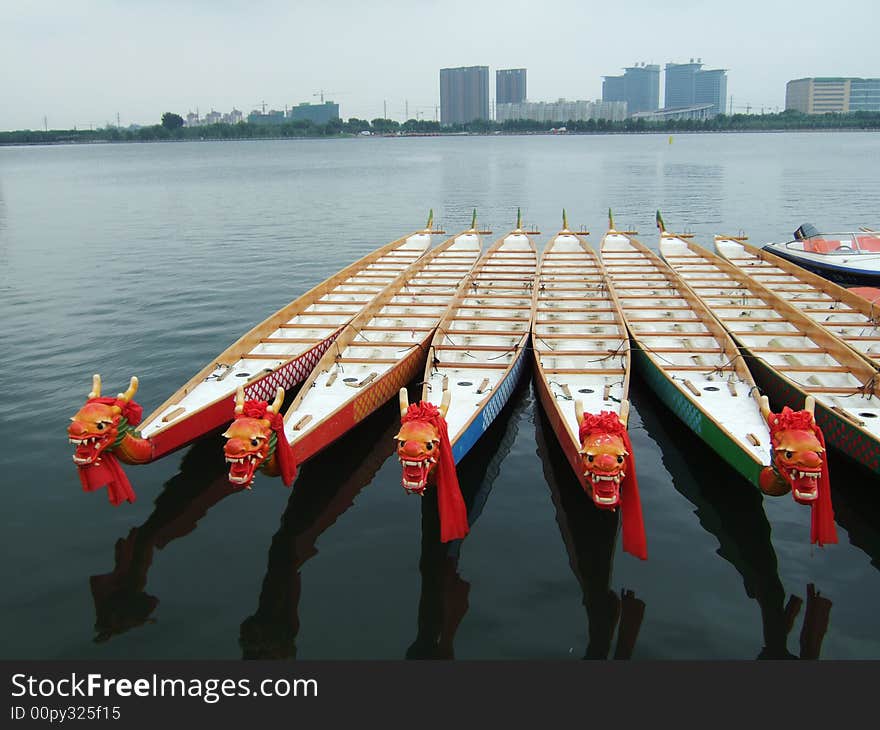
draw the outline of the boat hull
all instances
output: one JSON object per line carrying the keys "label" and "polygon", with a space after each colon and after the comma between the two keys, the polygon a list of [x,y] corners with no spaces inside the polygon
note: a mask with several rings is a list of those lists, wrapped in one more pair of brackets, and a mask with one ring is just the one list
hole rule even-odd
{"label": "boat hull", "polygon": [[[815,420],[822,430],[826,443],[835,448],[876,474],[880,474],[880,450],[876,441],[851,425],[849,421],[830,410],[817,400],[815,410]],[[760,358],[752,353],[749,366],[756,380],[771,401],[779,406],[786,405],[795,410],[802,409],[805,397],[805,393],[780,375]]]}
{"label": "boat hull", "polygon": [[827,264],[811,259],[794,255],[782,249],[771,246],[765,246],[762,250],[780,257],[797,265],[843,286],[880,286],[880,274],[874,271]]}
{"label": "boat hull", "polygon": [[[584,471],[579,452],[579,445],[574,442],[563,418],[556,404],[556,400],[545,378],[536,377],[535,381],[539,399],[544,411],[569,464],[583,489],[587,491],[588,487],[583,471]],[[568,407],[575,408],[572,401]]]}
{"label": "boat hull", "polygon": [[[235,393],[214,402],[201,410],[192,414],[187,418],[160,431],[150,438],[153,449],[153,460],[158,459],[189,444],[208,433],[227,425],[230,421],[235,407]],[[282,387],[286,391],[305,380],[343,329],[340,328],[329,337],[276,370],[252,381],[244,387],[245,399],[256,399],[270,402],[274,399],[277,387]]]}
{"label": "boat hull", "polygon": [[[494,389],[492,395],[466,428],[456,440],[452,447],[453,458],[456,464],[460,462],[488,429],[509,400],[525,370],[527,358],[522,355],[523,349],[519,350],[517,359],[506,375]],[[527,339],[525,347],[529,346]]]}
{"label": "boat hull", "polygon": [[300,464],[328,446],[356,426],[367,417],[398,394],[400,389],[405,386],[424,370],[428,338],[420,346],[372,383],[354,399],[348,401],[340,408],[313,428],[292,444],[296,463]]}
{"label": "boat hull", "polygon": [[758,463],[731,440],[717,424],[698,408],[680,391],[652,361],[636,342],[631,351],[635,367],[664,404],[703,441],[715,451],[735,470],[754,485],[758,486],[762,465]]}

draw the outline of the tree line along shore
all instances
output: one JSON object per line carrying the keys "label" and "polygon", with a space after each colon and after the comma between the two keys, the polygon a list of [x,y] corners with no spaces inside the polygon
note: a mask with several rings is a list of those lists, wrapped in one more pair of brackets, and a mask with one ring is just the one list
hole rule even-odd
{"label": "tree line along shore", "polygon": [[0,132],[0,144],[10,145],[25,144],[96,143],[204,140],[234,140],[288,138],[313,138],[367,136],[410,136],[479,134],[533,134],[566,132],[572,134],[789,131],[812,130],[880,130],[880,112],[857,112],[845,114],[808,115],[793,111],[779,113],[749,115],[745,114],[721,115],[705,120],[673,120],[651,121],[641,118],[621,121],[599,120],[557,122],[541,122],[530,120],[507,120],[503,122],[476,120],[470,123],[441,126],[439,122],[411,119],[403,123],[388,119],[363,120],[354,118],[345,121],[334,119],[325,124],[316,124],[310,121],[291,121],[273,125],[244,122],[235,124],[222,123],[190,127],[183,126],[183,120],[177,114],[165,113],[160,124],[135,128],[108,127],[97,129],[49,130],[24,130]]}

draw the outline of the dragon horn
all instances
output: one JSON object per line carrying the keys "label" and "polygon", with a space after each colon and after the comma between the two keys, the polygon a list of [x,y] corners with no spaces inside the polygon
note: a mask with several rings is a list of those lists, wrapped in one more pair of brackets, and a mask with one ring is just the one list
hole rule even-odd
{"label": "dragon horn", "polygon": [[268,406],[266,411],[274,414],[278,413],[283,403],[285,393],[284,388],[278,386],[276,390],[276,394],[274,402],[269,406]]}
{"label": "dragon horn", "polygon": [[760,408],[763,418],[769,422],[769,418],[771,414],[768,397],[764,394],[760,399]]}
{"label": "dragon horn", "polygon": [[98,374],[94,374],[92,382],[92,389],[88,396],[89,399],[100,397],[101,393],[101,376]]}
{"label": "dragon horn", "polygon": [[620,408],[619,419],[622,425],[626,428],[628,420],[630,409],[630,404],[628,400],[622,400]]}
{"label": "dragon horn", "polygon": [[579,427],[583,423],[584,419],[584,408],[582,400],[576,400],[574,404],[575,409],[575,413]]}
{"label": "dragon horn", "polygon": [[409,406],[407,389],[405,387],[400,389],[399,394],[400,413],[402,418],[405,416]]}
{"label": "dragon horn", "polygon": [[451,401],[451,392],[452,391],[448,390],[443,391],[441,403],[439,408],[440,416],[445,418]]}
{"label": "dragon horn", "polygon": [[133,376],[132,375],[128,389],[123,393],[117,394],[117,399],[126,403],[130,401],[137,391],[139,382],[137,377]]}
{"label": "dragon horn", "polygon": [[243,386],[239,385],[236,390],[235,407],[234,411],[235,415],[239,415],[243,413],[244,409],[244,391]]}
{"label": "dragon horn", "polygon": [[810,395],[806,396],[804,410],[808,411],[812,415],[814,416],[815,404],[815,398]]}

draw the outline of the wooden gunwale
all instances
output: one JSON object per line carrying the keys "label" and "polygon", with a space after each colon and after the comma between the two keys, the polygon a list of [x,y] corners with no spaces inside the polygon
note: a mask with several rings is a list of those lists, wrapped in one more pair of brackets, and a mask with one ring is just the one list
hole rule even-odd
{"label": "wooden gunwale", "polygon": [[[775,320],[763,320],[767,323],[783,322],[793,327],[795,331],[784,333],[772,333],[776,336],[801,336],[811,341],[852,372],[860,380],[864,382],[880,373],[880,367],[866,356],[848,345],[826,328],[791,303],[748,275],[728,260],[701,247],[690,241],[682,241],[693,253],[715,266],[717,270],[746,288],[781,316]],[[730,317],[724,323],[747,321],[743,317]],[[860,324],[834,322],[832,326],[860,326]],[[739,336],[743,337],[770,333],[755,333],[749,332]],[[797,352],[798,348],[791,348],[790,352]]]}
{"label": "wooden gunwale", "polygon": [[[668,266],[654,253],[631,235],[617,234],[623,236],[650,264],[677,293],[679,297],[687,302],[694,313],[694,319],[672,321],[668,318],[631,318],[628,313],[633,308],[622,304],[622,312],[632,337],[644,354],[661,373],[693,370],[712,373],[722,370],[734,373],[748,387],[757,404],[758,396],[754,381],[735,343],[722,325],[712,314],[708,307],[688,286],[687,282]],[[712,337],[719,346],[715,353],[728,359],[724,365],[682,366],[668,363],[653,355],[653,348],[646,344],[645,340],[658,336],[683,339],[689,339],[696,336]],[[706,328],[706,333],[676,332],[655,333],[638,330],[631,325],[649,322],[665,322],[673,326],[681,324],[699,324]],[[619,257],[612,255],[606,256],[604,249],[602,256],[608,272],[609,287],[617,289],[619,278],[614,275],[613,269],[618,266]],[[740,441],[700,405],[701,401],[687,393],[680,386],[678,389],[728,436],[734,443]],[[688,353],[693,349],[683,342],[679,352]],[[621,264],[628,267],[628,263]]]}
{"label": "wooden gunwale", "polygon": [[[392,364],[394,366],[369,381],[369,387],[348,397],[330,411],[309,424],[309,429],[297,433],[291,443],[300,460],[311,457],[349,429],[355,423],[345,423],[349,417],[360,420],[350,414],[360,395],[380,386],[386,382],[393,382],[404,373],[408,376],[414,357],[426,357],[428,341],[437,326],[410,328],[375,326],[368,324],[375,319],[398,319],[399,315],[388,315],[381,312],[394,297],[411,286],[417,277],[429,279],[438,278],[429,266],[454,245],[459,237],[472,232],[466,231],[445,241],[403,271],[393,282],[347,325],[317,364],[288,408],[284,416],[285,428],[302,417],[298,410],[320,376],[336,367],[338,362],[363,360],[364,364]],[[365,330],[419,332],[423,335],[419,341],[412,342],[407,353],[400,358],[346,358],[342,355],[348,347],[370,347],[372,343],[357,342],[356,338]],[[480,252],[476,250],[469,259],[474,265],[479,258]],[[463,271],[461,275],[466,279],[469,271]],[[382,403],[372,403],[373,410]],[[437,314],[438,321],[443,317]],[[426,319],[427,315],[418,318]],[[339,416],[339,422],[334,421]]]}
{"label": "wooden gunwale", "polygon": [[[424,229],[410,233],[374,250],[307,291],[268,317],[250,330],[214,358],[144,419],[139,426],[141,432],[160,420],[163,414],[167,415],[168,409],[180,403],[193,389],[212,375],[220,365],[232,366],[259,345],[260,341],[300,314],[309,306],[320,301],[323,297],[334,293],[338,287],[345,286],[346,282],[360,277],[366,268],[385,256],[393,254],[409,261],[408,266],[420,259],[425,252],[398,250],[412,236],[425,234]],[[234,393],[234,388],[231,394],[220,396],[205,404],[188,412],[185,418],[166,422],[147,436],[155,443],[154,458],[158,458],[169,451],[185,445],[201,434],[197,434],[180,443],[173,443],[169,435],[173,429],[182,428],[182,424],[214,407]],[[329,330],[325,339],[340,329],[344,322],[332,325],[310,325],[312,330]],[[264,370],[239,383],[246,388],[268,375]],[[282,361],[276,369],[280,369],[303,354],[279,356]],[[382,290],[378,286],[376,291],[362,292],[374,297]],[[171,444],[167,450],[158,445],[165,442]],[[355,314],[347,311],[345,322]],[[354,292],[338,291],[340,295]],[[315,338],[316,345],[322,340]]]}

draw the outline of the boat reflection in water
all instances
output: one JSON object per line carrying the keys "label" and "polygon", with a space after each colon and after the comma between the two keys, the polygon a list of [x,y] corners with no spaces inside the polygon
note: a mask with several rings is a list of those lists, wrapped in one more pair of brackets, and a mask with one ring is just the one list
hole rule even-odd
{"label": "boat reflection in water", "polygon": [[149,622],[159,602],[158,598],[146,592],[147,579],[155,548],[162,549],[175,540],[191,533],[201,518],[218,502],[237,491],[228,481],[224,461],[217,456],[222,452],[223,440],[218,433],[199,440],[184,456],[179,473],[169,479],[156,499],[154,511],[141,526],[132,528],[127,537],[118,539],[115,546],[115,565],[112,573],[90,576],[90,586],[96,613],[94,641],[99,643]]}
{"label": "boat reflection in water", "polygon": [[617,628],[617,641],[613,659],[631,659],[645,612],[645,603],[630,590],[622,590],[619,596],[612,588],[613,561],[619,526],[619,510],[611,511],[598,509],[584,491],[565,456],[542,409],[537,409],[535,428],[537,449],[556,510],[557,523],[569,556],[569,563],[581,587],[588,625],[588,642],[584,659],[607,659],[611,653],[612,642]]}
{"label": "boat reflection in water", "polygon": [[399,429],[399,411],[396,401],[381,407],[329,448],[310,459],[300,467],[296,483],[287,504],[279,529],[273,537],[269,551],[267,568],[255,613],[243,621],[240,628],[240,644],[244,659],[287,659],[296,657],[296,640],[299,630],[299,606],[302,588],[301,570],[304,563],[317,554],[316,541],[354,502],[361,490],[372,481],[378,471],[395,450],[394,436]]}
{"label": "boat reflection in water", "polygon": [[[785,602],[785,590],[779,576],[777,556],[770,538],[771,528],[763,508],[761,492],[706,449],[693,448],[685,453],[677,444],[695,444],[690,432],[675,419],[661,420],[662,406],[653,395],[637,388],[632,396],[646,431],[655,442],[662,445],[662,461],[672,478],[675,489],[694,505],[701,526],[719,541],[718,554],[732,565],[742,576],[747,596],[756,600],[760,608],[763,628],[763,646],[758,654],[759,659],[798,658],[787,649],[788,636],[803,605],[803,599],[793,595]],[[822,641],[827,630],[832,602],[823,596],[810,583],[806,589],[806,608],[800,639],[800,659],[819,659]],[[708,479],[697,475],[712,475]]]}
{"label": "boat reflection in water", "polygon": [[[466,540],[440,541],[440,526],[436,487],[428,490],[421,504],[421,550],[419,564],[421,583],[417,622],[417,636],[406,652],[405,659],[454,659],[454,636],[467,611],[470,584],[462,579],[458,571],[462,548]],[[515,389],[505,407],[471,450],[457,466],[458,479],[467,510],[469,526],[472,530],[482,512],[501,469],[501,464],[510,452],[517,436],[520,418],[531,403],[528,394],[528,379],[524,379]]]}

